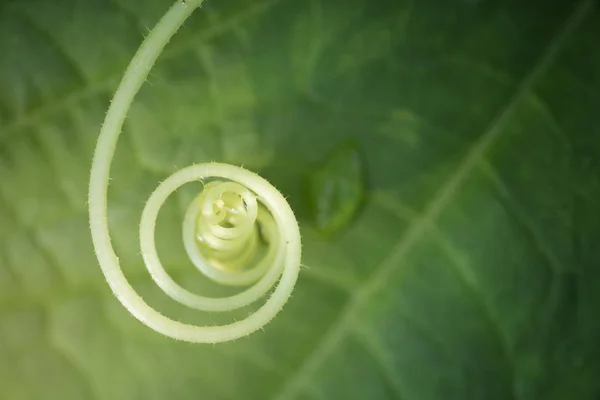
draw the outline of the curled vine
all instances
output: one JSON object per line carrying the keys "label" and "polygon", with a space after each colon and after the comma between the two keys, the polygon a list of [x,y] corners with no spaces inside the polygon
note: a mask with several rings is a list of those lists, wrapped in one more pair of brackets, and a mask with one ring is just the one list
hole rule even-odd
{"label": "curled vine", "polygon": [[[123,123],[132,102],[167,43],[203,0],[178,0],[167,12],[144,40],[126,70],[112,100],[98,138],[91,169],[88,195],[90,228],[95,253],[104,275],[115,296],[134,317],[157,332],[178,340],[200,343],[213,343],[229,341],[248,335],[263,327],[277,315],[292,293],[300,270],[301,247],[298,223],[288,203],[279,191],[259,175],[239,167],[221,163],[197,164],[178,170],[157,186],[145,205],[139,227],[141,253],[151,277],[166,294],[183,305],[205,311],[226,312],[251,304],[275,288],[263,305],[245,319],[221,326],[197,326],[173,320],[154,309],[143,300],[126,279],[112,245],[107,219],[107,196],[110,168]],[[184,246],[190,259],[197,269],[210,279],[222,285],[245,287],[242,291],[229,297],[211,298],[192,293],[178,285],[167,273],[161,263],[155,245],[156,220],[161,207],[170,195],[184,184],[199,181],[203,183],[203,189],[190,203],[182,224]],[[261,239],[268,244],[268,249],[257,257],[257,244]]]}

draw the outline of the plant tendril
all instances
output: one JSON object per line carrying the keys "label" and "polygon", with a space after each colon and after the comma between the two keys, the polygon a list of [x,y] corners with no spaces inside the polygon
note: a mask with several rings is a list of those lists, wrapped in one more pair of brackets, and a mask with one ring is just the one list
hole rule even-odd
{"label": "plant tendril", "polygon": [[[133,316],[155,331],[175,339],[199,343],[214,343],[234,340],[259,330],[276,316],[291,295],[299,274],[301,253],[299,227],[291,208],[280,192],[264,179],[252,172],[236,166],[220,163],[197,164],[178,170],[157,186],[145,205],[139,227],[141,253],[145,264],[152,278],[165,293],[183,305],[205,311],[230,311],[249,305],[262,297],[279,282],[264,304],[245,319],[221,326],[197,326],[173,320],[163,315],[149,305],[137,294],[124,275],[111,243],[107,217],[107,194],[111,164],[125,117],[134,98],[166,44],[203,0],[178,0],[167,12],[145,39],[127,68],[110,105],[100,133],[92,162],[89,190],[89,220],[94,250],[106,279],[114,294]],[[166,272],[159,259],[155,244],[155,228],[159,210],[170,195],[182,185],[198,181],[204,183],[203,190],[191,202],[185,214],[182,226],[184,247],[194,266],[208,278],[221,285],[247,287],[238,293],[227,297],[214,298],[201,296],[190,292],[178,285]],[[267,249],[260,253],[261,242]]]}

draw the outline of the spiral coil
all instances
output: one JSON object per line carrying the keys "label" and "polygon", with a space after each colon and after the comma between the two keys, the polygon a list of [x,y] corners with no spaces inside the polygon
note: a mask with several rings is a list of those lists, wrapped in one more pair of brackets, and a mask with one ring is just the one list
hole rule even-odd
{"label": "spiral coil", "polygon": [[[175,339],[199,343],[215,343],[237,339],[261,328],[277,315],[290,296],[298,277],[301,253],[299,227],[291,208],[279,191],[263,178],[243,168],[221,163],[197,164],[178,170],[158,185],[148,200],[143,210],[139,228],[141,252],[145,264],[153,280],[170,297],[183,305],[203,311],[231,311],[248,305],[260,299],[275,286],[263,305],[245,319],[221,326],[196,326],[170,319],[151,307],[137,294],[124,275],[111,243],[107,220],[107,195],[110,167],[124,119],[133,100],[165,45],[194,10],[201,5],[202,0],[178,0],[162,18],[143,42],[129,65],[113,98],[100,133],[92,164],[88,199],[90,226],[95,253],[106,279],[114,294],[133,316],[154,330]],[[188,182],[203,182],[203,190],[191,202],[185,214],[182,226],[184,246],[191,261],[199,271],[216,283],[229,286],[248,287],[230,297],[214,298],[194,294],[179,286],[167,273],[161,263],[156,249],[155,238],[156,222],[160,208],[174,191]],[[261,242],[266,244],[266,251],[259,251]]]}
{"label": "spiral coil", "polygon": [[[285,232],[286,223],[293,214],[283,197],[266,180],[247,170],[226,164],[208,163],[193,166],[180,170],[160,184],[150,197],[143,211],[140,227],[140,245],[145,264],[153,279],[169,297],[189,307],[205,311],[228,311],[248,305],[262,297],[276,282],[282,272],[289,242],[283,243],[282,237],[294,238]],[[196,295],[179,286],[166,272],[159,260],[154,241],[154,232],[159,209],[173,191],[186,183],[207,178],[224,178],[230,181],[213,181],[205,185],[204,189],[189,205],[183,221],[183,235],[184,245],[190,259],[199,271],[212,280],[223,285],[241,286],[252,285],[248,289],[229,297],[213,298]],[[268,244],[268,250],[253,268],[242,268],[254,258],[260,234]],[[233,179],[241,181],[244,185],[237,183]]]}

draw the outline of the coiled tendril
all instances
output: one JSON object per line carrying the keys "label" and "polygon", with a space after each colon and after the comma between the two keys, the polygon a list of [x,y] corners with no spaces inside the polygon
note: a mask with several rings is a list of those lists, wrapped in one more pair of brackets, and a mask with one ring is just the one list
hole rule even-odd
{"label": "coiled tendril", "polygon": [[[194,165],[179,170],[162,182],[151,195],[144,208],[140,224],[140,244],[144,261],[153,279],[170,297],[187,306],[204,311],[229,311],[248,305],[261,298],[279,281],[278,285],[262,307],[245,319],[224,326],[195,326],[170,319],[149,306],[135,291],[125,277],[111,243],[107,220],[107,194],[110,166],[124,119],[133,100],[165,45],[203,0],[178,0],[145,39],[129,65],[115,94],[100,133],[91,168],[89,195],[89,213],[91,233],[95,251],[105,277],[114,294],[133,316],[156,331],[173,338],[193,342],[216,343],[235,339],[254,332],[269,322],[281,309],[291,294],[298,276],[300,265],[300,233],[294,214],[283,196],[263,178],[243,168],[221,163],[210,163]],[[249,287],[230,297],[216,298],[205,297],[190,292],[178,285],[165,271],[157,254],[154,237],[158,212],[171,193],[184,184],[201,180],[204,184],[203,191],[191,202],[185,215],[182,230],[186,252],[197,269],[218,284]],[[265,241],[269,248],[261,254],[257,252],[259,240]],[[244,268],[254,263],[254,268]]]}

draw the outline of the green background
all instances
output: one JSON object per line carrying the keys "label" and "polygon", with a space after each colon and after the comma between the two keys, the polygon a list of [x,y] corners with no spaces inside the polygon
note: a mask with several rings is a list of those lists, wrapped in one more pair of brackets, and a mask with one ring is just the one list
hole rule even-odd
{"label": "green background", "polygon": [[[145,299],[171,317],[197,323],[221,322],[244,315],[222,316],[190,311],[165,298],[151,281],[139,254],[137,228],[143,203],[157,183],[174,170],[194,162],[217,161],[244,166],[262,174],[287,196],[301,223],[305,266],[291,300],[273,322],[249,337],[222,345],[193,345],[166,339],[137,322],[112,296],[92,252],[86,206],[87,182],[91,156],[108,103],[126,66],[147,31],[170,6],[171,0],[0,0],[0,399],[252,399],[547,400],[600,398],[600,245],[600,125],[600,11],[593,1],[451,0],[211,0],[193,15],[168,46],[133,105],[118,146],[109,193],[109,218],[114,245],[127,275]],[[351,183],[365,186],[358,210],[342,201],[337,207],[347,224],[329,236],[316,230],[303,184],[332,152],[351,141],[360,153],[365,173]],[[179,236],[181,220],[189,193],[183,189],[162,210],[158,228],[160,257],[176,279],[194,289],[207,287],[186,258]]]}

